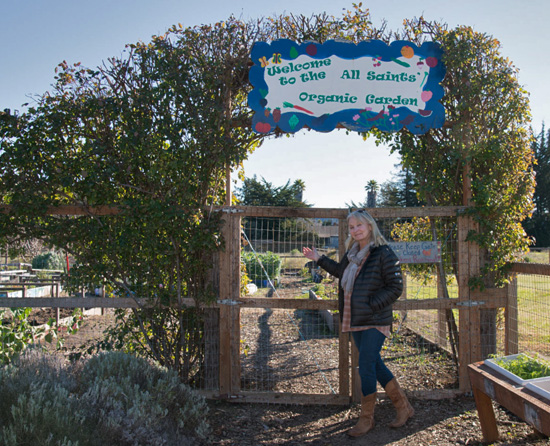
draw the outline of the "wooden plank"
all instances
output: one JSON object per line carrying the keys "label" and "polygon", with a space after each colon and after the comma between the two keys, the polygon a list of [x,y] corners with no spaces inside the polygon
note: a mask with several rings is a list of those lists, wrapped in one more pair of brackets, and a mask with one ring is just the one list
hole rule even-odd
{"label": "wooden plank", "polygon": [[219,389],[220,395],[231,395],[232,393],[231,385],[232,381],[231,347],[231,309],[229,305],[221,305],[220,312],[219,354]]}
{"label": "wooden plank", "polygon": [[296,393],[258,392],[252,392],[246,391],[230,397],[230,402],[241,403],[281,404],[292,405],[340,405],[345,406],[349,405],[349,397],[337,394],[310,394]]}
{"label": "wooden plank", "polygon": [[[470,301],[470,290],[468,285],[469,273],[469,259],[468,244],[466,241],[469,229],[469,218],[465,216],[457,218],[458,258],[458,277],[457,279],[459,291],[458,298],[462,303],[468,304]],[[467,365],[471,362],[470,359],[470,312],[468,307],[461,306],[459,310],[459,331],[458,350],[459,372],[459,389],[465,392],[469,390],[469,382],[467,370]]]}
{"label": "wooden plank", "polygon": [[512,263],[511,266],[510,272],[515,273],[530,274],[537,275],[541,275],[550,276],[550,265],[548,264],[521,263]]}
{"label": "wooden plank", "polygon": [[[338,304],[336,300],[314,300],[283,298],[246,298],[237,299],[241,307],[246,308],[275,308],[298,309],[338,310]],[[393,305],[393,311],[455,309],[466,308],[463,301],[455,298],[451,299],[440,298],[428,299],[420,299],[416,300],[399,298]],[[485,300],[477,305],[480,308],[498,308],[505,307],[506,303],[506,298],[502,291],[497,294],[488,293]]]}
{"label": "wooden plank", "polygon": [[[353,396],[349,394],[354,391],[350,387],[350,359],[353,363],[353,359],[350,356],[350,347],[351,337],[349,333],[343,333],[341,330],[341,325],[339,322],[339,391],[340,395],[348,397],[348,402]],[[342,260],[346,252],[345,243],[348,236],[348,226],[347,217],[344,216],[339,218],[338,235],[338,240],[339,244],[338,249],[338,255],[340,260]],[[335,301],[336,305],[334,309],[338,311],[338,302]]]}
{"label": "wooden plank", "polygon": [[[0,298],[0,308],[19,308],[23,307],[36,308],[78,308],[82,307],[97,308],[138,308],[154,306],[155,302],[145,298],[124,298],[80,297],[40,298]],[[245,298],[229,300],[243,308],[303,309],[318,310],[338,310],[338,304],[336,300],[317,300],[282,298]],[[394,311],[421,310],[460,309],[462,302],[458,299],[436,299],[406,300],[400,299],[393,304]],[[505,307],[506,299],[503,295],[480,304],[478,308],[498,308]],[[195,300],[188,298],[183,298],[180,303],[187,307],[195,307]],[[224,303],[215,303],[208,306],[210,308],[220,308]]]}
{"label": "wooden plank", "polygon": [[[283,298],[242,298],[238,300],[241,307],[254,308],[275,308],[298,309],[337,310],[338,305],[336,300],[314,300]],[[394,311],[407,310],[430,310],[467,308],[469,303],[456,298],[448,299],[443,298],[425,299],[405,299],[401,298],[392,304]],[[506,306],[506,299],[504,288],[497,291],[484,290],[483,299],[476,306],[479,308],[502,308]]]}
{"label": "wooden plank", "polygon": [[480,307],[477,303],[482,299],[478,290],[471,290],[470,294],[472,303],[473,304],[470,308],[469,320],[470,326],[470,362],[476,362],[482,360],[481,355],[481,326]]}
{"label": "wooden plank", "polygon": [[[305,404],[318,404],[343,405],[348,406],[350,402],[349,396],[332,394],[297,394],[266,392],[259,392],[245,391],[235,395],[223,396],[214,390],[195,389],[195,391],[204,397],[211,400],[225,399],[231,402],[254,403],[259,403],[292,404],[296,405]],[[414,399],[434,401],[445,399],[453,399],[464,394],[458,390],[450,389],[435,389],[433,390],[418,390],[408,391],[407,394]],[[386,394],[383,391],[379,393],[380,398],[384,398]]]}
{"label": "wooden plank", "polygon": [[240,351],[241,346],[240,341],[241,340],[240,333],[240,308],[237,306],[230,306],[230,320],[231,334],[230,339],[231,345],[230,349],[231,353],[231,395],[240,392],[241,384],[241,374]]}
{"label": "wooden plank", "polygon": [[476,388],[529,424],[536,430],[546,435],[550,435],[550,403],[536,397],[534,393],[523,387],[516,387],[513,382],[494,370],[489,368],[482,361],[469,365],[468,370],[470,377],[472,388]]}
{"label": "wooden plank", "polygon": [[[143,298],[112,298],[90,297],[83,298],[81,297],[72,297],[70,298],[0,298],[0,308],[84,308],[138,308],[149,307],[155,305],[153,301]],[[190,307],[196,306],[194,300],[189,298],[184,298],[181,303],[185,306]]]}
{"label": "wooden plank", "polygon": [[233,372],[232,351],[233,321],[231,308],[232,304],[231,302],[233,297],[231,283],[232,267],[231,262],[232,240],[231,215],[227,213],[224,217],[222,229],[222,235],[224,242],[224,248],[219,254],[219,293],[220,301],[225,303],[220,306],[220,321],[219,344],[220,365],[219,370],[219,390],[221,395],[232,395]]}
{"label": "wooden plank", "polygon": [[339,347],[338,351],[339,355],[339,363],[338,367],[339,371],[339,394],[342,396],[346,396],[348,399],[350,395],[350,372],[349,374],[350,366],[349,368],[350,360],[349,348],[350,342],[350,336],[348,332],[341,332],[341,324],[338,324],[339,328]]}
{"label": "wooden plank", "polygon": [[[470,330],[469,334],[470,338],[470,346],[469,350],[470,358],[467,364],[482,360],[482,343],[486,341],[481,337],[481,311],[485,311],[480,308],[479,302],[483,300],[485,296],[489,296],[490,290],[487,289],[482,292],[477,290],[470,290],[470,300],[472,304],[470,308],[470,318],[469,320]],[[469,271],[468,276],[471,278],[479,275],[481,266],[480,263],[480,248],[478,244],[474,242],[468,242],[468,261]],[[475,222],[473,218],[468,218],[469,231],[479,232],[479,225]],[[470,376],[465,372],[466,378]]]}
{"label": "wooden plank", "polygon": [[338,233],[339,249],[338,248],[339,259],[342,260],[346,251],[345,244],[349,232],[347,218],[340,218],[339,221]]}
{"label": "wooden plank", "polygon": [[[443,309],[438,309],[438,337],[440,345],[446,345],[447,335],[447,310]],[[437,274],[437,294],[438,298],[445,298],[445,293],[442,285],[441,276],[440,272],[438,267]]]}
{"label": "wooden plank", "polygon": [[482,430],[483,437],[485,442],[492,443],[499,441],[499,435],[495,416],[491,398],[476,387],[473,387],[473,392],[479,419]]}
{"label": "wooden plank", "polygon": [[[229,258],[231,273],[229,288],[230,300],[236,300],[240,298],[240,254],[241,232],[241,219],[240,215],[230,215],[231,246],[230,244]],[[231,392],[233,394],[240,392],[241,384],[241,375],[240,352],[241,344],[240,307],[236,305],[231,307],[230,313],[231,319]]]}
{"label": "wooden plank", "polygon": [[204,313],[205,318],[204,333],[205,352],[204,359],[204,387],[210,389],[219,389],[219,358],[219,341],[220,337],[219,310],[218,308],[205,308]]}
{"label": "wooden plank", "polygon": [[[304,208],[282,207],[252,206],[234,206],[230,208],[244,216],[264,217],[305,218],[332,218],[345,219],[349,213],[349,209],[325,208]],[[368,212],[375,218],[397,218],[420,217],[455,217],[467,208],[463,206],[448,206],[446,207],[424,207],[404,208],[400,207],[396,208],[367,208]]]}
{"label": "wooden plank", "polygon": [[[251,206],[222,206],[213,208],[218,211],[229,209],[234,212],[240,212],[245,216],[294,218],[300,217],[307,218],[344,218],[349,213],[349,209],[335,208],[305,208],[283,207]],[[456,216],[465,210],[466,206],[441,206],[443,207],[387,208],[367,208],[368,212],[375,218],[396,218],[419,217],[451,217]],[[112,205],[98,206],[61,205],[59,206],[49,206],[45,211],[45,215],[72,216],[109,216],[122,214],[125,209],[121,206]],[[11,213],[11,205],[0,205],[0,213]]]}
{"label": "wooden plank", "polygon": [[[414,300],[410,299],[406,300],[398,300],[393,305],[393,310],[441,310],[460,309],[468,308],[469,304],[469,301],[464,301],[455,298],[451,299],[440,298],[436,299],[428,299]],[[499,296],[494,298],[490,298],[480,302],[476,307],[489,309],[494,308],[501,308],[506,306],[506,300],[505,296]]]}

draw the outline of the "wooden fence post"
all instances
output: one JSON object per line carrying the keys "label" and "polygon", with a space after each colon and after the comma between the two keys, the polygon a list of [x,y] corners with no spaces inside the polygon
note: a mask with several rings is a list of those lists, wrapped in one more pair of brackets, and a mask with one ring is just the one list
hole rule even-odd
{"label": "wooden fence post", "polygon": [[[446,346],[447,332],[447,328],[448,310],[437,310],[438,318],[438,336],[440,345]],[[445,294],[442,285],[442,280],[447,280],[444,278],[442,278],[438,268],[436,272],[437,282],[437,298],[444,298]]]}
{"label": "wooden fence post", "polygon": [[[469,231],[475,229],[474,223],[470,217],[462,215],[457,218],[458,232],[458,280],[459,294],[458,298],[459,310],[459,346],[458,350],[459,362],[459,390],[465,392],[470,390],[470,383],[467,367],[478,354],[475,350],[479,348],[479,310],[472,301],[474,296],[469,287],[469,279],[479,271],[479,249],[477,244],[466,241]],[[477,346],[474,346],[474,340],[477,340]]]}
{"label": "wooden fence post", "polygon": [[240,296],[240,232],[241,220],[239,215],[233,213],[230,207],[223,210],[226,214],[222,232],[225,248],[219,255],[219,275],[220,329],[219,335],[220,347],[220,358],[219,377],[220,395],[230,396],[240,392],[240,311],[237,300]]}
{"label": "wooden fence post", "polygon": [[[358,369],[358,351],[351,339],[350,333],[341,333],[341,324],[339,324],[340,338],[338,339],[346,345],[340,347],[340,352],[347,351],[347,359],[344,359],[344,354],[340,358],[341,362],[346,361],[347,363],[344,369],[349,370],[349,352],[351,346],[351,401],[357,403],[361,401],[362,392],[361,391],[361,384]],[[339,259],[342,260],[346,252],[345,243],[348,236],[348,225],[347,218],[339,218],[339,229],[338,233],[339,245]],[[349,374],[346,372],[345,377],[341,376],[341,380],[346,379],[347,383],[346,389],[349,396]],[[344,389],[340,389],[342,394]],[[342,368],[339,369],[342,373]]]}
{"label": "wooden fence post", "polygon": [[[54,285],[52,285],[52,290],[51,297],[59,298],[59,282],[58,282],[56,283],[55,284],[55,295],[54,297],[53,289]],[[59,326],[60,314],[60,309],[58,306],[56,309],[56,326]]]}

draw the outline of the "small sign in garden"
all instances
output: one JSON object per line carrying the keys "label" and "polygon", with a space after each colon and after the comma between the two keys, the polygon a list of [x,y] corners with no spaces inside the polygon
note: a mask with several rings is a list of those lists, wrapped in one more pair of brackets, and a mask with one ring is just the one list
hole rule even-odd
{"label": "small sign in garden", "polygon": [[441,259],[441,241],[424,241],[422,242],[390,242],[389,244],[393,251],[395,252],[401,263],[438,263]]}
{"label": "small sign in garden", "polygon": [[411,42],[397,41],[390,44],[375,40],[361,42],[357,44],[341,41],[328,41],[322,44],[312,42],[299,44],[293,41],[282,39],[271,43],[257,42],[252,49],[251,56],[253,63],[249,76],[253,88],[248,97],[249,106],[254,110],[253,129],[259,133],[269,133],[277,127],[284,132],[293,133],[305,127],[322,132],[330,132],[339,125],[354,131],[367,131],[374,127],[387,132],[392,132],[407,128],[412,134],[422,134],[431,128],[440,128],[445,122],[445,111],[440,102],[444,91],[440,84],[445,74],[445,68],[441,60],[443,52],[436,42],[426,42],[419,47]]}

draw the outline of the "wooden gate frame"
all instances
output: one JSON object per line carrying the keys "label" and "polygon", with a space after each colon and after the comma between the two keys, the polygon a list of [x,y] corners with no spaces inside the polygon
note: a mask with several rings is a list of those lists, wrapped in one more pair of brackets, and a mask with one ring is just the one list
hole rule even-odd
{"label": "wooden gate frame", "polygon": [[[356,352],[349,353],[350,338],[348,333],[339,333],[339,395],[292,395],[243,392],[240,387],[240,307],[337,309],[337,303],[328,301],[307,302],[291,299],[261,299],[241,298],[239,289],[241,221],[242,217],[335,218],[339,219],[339,252],[341,257],[344,253],[344,241],[347,236],[347,209],[328,209],[230,206],[222,209],[225,214],[223,231],[226,247],[219,259],[220,289],[220,396],[241,401],[249,401],[296,403],[298,397],[305,403],[340,404],[360,400],[360,387],[357,373],[352,373],[350,387],[350,355],[353,371],[357,363]],[[438,309],[440,321],[445,320],[447,310],[457,309],[459,314],[459,393],[469,392],[471,388],[467,369],[468,365],[481,360],[481,342],[480,311],[484,309],[509,308],[508,301],[513,294],[510,287],[489,289],[483,291],[471,290],[468,285],[470,277],[478,276],[480,269],[480,250],[474,242],[465,241],[469,232],[476,229],[473,220],[464,213],[466,206],[451,207],[391,208],[372,208],[367,210],[375,218],[450,217],[457,217],[458,235],[458,298],[444,298],[438,295],[438,299],[410,300],[397,301],[394,305],[394,310]],[[513,328],[512,324],[506,323],[506,339],[513,337],[510,333]],[[445,329],[444,324],[440,324],[440,332]]]}
{"label": "wooden gate frame", "polygon": [[[226,206],[215,209],[225,214],[223,230],[225,249],[219,254],[219,297],[218,304],[220,316],[219,344],[220,348],[219,389],[216,395],[238,401],[252,401],[290,403],[346,404],[359,399],[359,385],[356,373],[352,374],[350,387],[350,356],[353,367],[356,363],[355,355],[349,353],[350,338],[348,334],[339,334],[339,395],[303,395],[252,393],[243,392],[240,388],[240,307],[336,309],[337,303],[333,301],[302,301],[294,299],[240,298],[240,257],[241,217],[334,218],[339,219],[339,251],[342,256],[344,252],[344,241],[347,236],[347,209]],[[439,309],[440,333],[446,328],[441,323],[449,309],[459,310],[459,393],[471,391],[467,368],[469,364],[482,360],[481,351],[480,311],[486,309],[505,308],[505,351],[512,354],[517,347],[517,294],[513,286],[483,290],[470,290],[468,284],[470,277],[476,276],[480,269],[480,254],[478,245],[466,240],[468,233],[476,228],[472,219],[465,214],[466,206],[444,207],[392,208],[370,208],[369,213],[375,218],[449,217],[457,217],[458,235],[458,298],[443,298],[416,300],[399,300],[394,305],[395,310]],[[40,307],[63,308],[95,307],[102,308],[134,308],[147,303],[145,299],[65,298],[0,298],[0,307]],[[47,215],[115,215],[119,213],[118,208],[107,206],[92,208],[77,206],[61,206],[48,208]],[[0,205],[0,212],[6,212],[10,206]],[[190,299],[184,299],[188,305],[195,305]]]}

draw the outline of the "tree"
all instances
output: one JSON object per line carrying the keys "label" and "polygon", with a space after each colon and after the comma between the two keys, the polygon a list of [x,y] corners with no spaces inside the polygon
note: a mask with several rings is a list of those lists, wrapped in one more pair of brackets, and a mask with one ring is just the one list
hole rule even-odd
{"label": "tree", "polygon": [[405,32],[398,37],[418,42],[430,38],[440,42],[445,50],[446,77],[443,82],[445,93],[443,100],[447,114],[447,125],[440,129],[433,129],[420,137],[404,132],[399,133],[393,141],[393,149],[400,152],[404,168],[410,171],[417,184],[419,197],[429,205],[471,205],[470,213],[480,226],[479,231],[470,238],[479,244],[484,252],[482,275],[486,280],[485,285],[502,283],[506,278],[506,264],[527,247],[529,241],[524,235],[521,222],[533,210],[531,199],[534,189],[533,166],[534,160],[528,128],[529,110],[528,95],[518,83],[515,67],[499,53],[500,42],[490,36],[462,26],[450,31],[441,25],[420,19],[406,22]]}
{"label": "tree", "polygon": [[393,179],[383,183],[380,189],[379,207],[416,207],[422,205],[417,196],[416,189],[415,180],[409,169],[403,168],[393,175]]}
{"label": "tree", "polygon": [[375,207],[376,205],[377,197],[377,193],[379,189],[379,187],[378,183],[374,180],[370,180],[365,188],[367,192],[367,207]]}
{"label": "tree", "polygon": [[[406,22],[404,33],[395,37],[418,42],[428,38],[440,42],[445,51],[446,76],[442,83],[445,93],[442,99],[447,115],[447,125],[440,129],[433,129],[420,137],[404,132],[399,133],[393,142],[393,148],[401,154],[403,166],[411,171],[417,183],[419,197],[429,205],[469,205],[468,213],[480,228],[470,233],[467,238],[479,245],[481,254],[481,269],[479,277],[470,278],[470,287],[494,287],[507,282],[507,264],[528,247],[529,240],[525,235],[521,223],[534,210],[531,199],[534,191],[533,154],[530,145],[530,134],[527,127],[530,114],[528,95],[518,82],[516,68],[499,53],[500,45],[496,39],[465,26],[461,26],[449,31],[442,25],[427,22],[422,18]],[[482,358],[496,352],[496,310],[481,310]]]}
{"label": "tree", "polygon": [[251,178],[245,178],[243,182],[242,187],[236,190],[235,194],[239,203],[248,206],[275,206],[298,207],[311,207],[311,205],[302,200],[302,193],[305,189],[305,185],[303,181],[298,179],[291,185],[289,179],[284,186],[276,186],[262,178],[260,182],[255,175]]}
{"label": "tree", "polygon": [[[201,311],[187,309],[183,304],[184,296],[204,304],[215,297],[209,277],[213,253],[222,247],[219,215],[211,210],[213,205],[223,204],[225,196],[224,184],[227,168],[236,168],[259,143],[259,136],[233,123],[251,119],[246,103],[248,53],[262,29],[231,18],[226,22],[191,28],[173,27],[165,35],[153,37],[152,42],[129,45],[124,56],[110,59],[101,67],[90,69],[64,62],[59,67],[53,91],[44,95],[36,107],[19,116],[3,113],[0,126],[0,204],[11,205],[10,213],[0,215],[0,234],[17,239],[39,238],[72,254],[78,263],[67,278],[68,285],[99,284],[105,279],[116,295],[149,298],[152,307],[135,310],[129,318],[121,314],[121,326],[115,337],[122,347],[150,356],[163,365],[177,370],[184,379],[192,382],[200,371],[203,352]],[[75,205],[90,215],[82,217],[52,217],[45,214],[49,206]],[[116,206],[116,215],[94,216],[90,210],[103,205]]]}
{"label": "tree", "polygon": [[[507,262],[528,246],[520,222],[531,213],[534,186],[533,159],[527,122],[529,114],[527,93],[518,85],[515,67],[499,53],[499,41],[464,26],[448,31],[445,26],[420,19],[406,21],[403,32],[387,33],[385,24],[374,29],[369,12],[354,4],[354,11],[346,11],[340,19],[321,14],[308,18],[290,14],[247,25],[233,18],[225,22],[186,29],[177,27],[145,44],[130,45],[124,57],[110,59],[106,65],[93,70],[62,62],[54,92],[45,95],[37,106],[20,116],[0,112],[0,203],[12,206],[9,214],[0,215],[0,244],[12,237],[22,239],[39,238],[74,255],[80,262],[70,279],[93,283],[107,277],[119,295],[148,296],[157,308],[136,311],[127,333],[137,337],[131,348],[142,349],[166,366],[177,368],[182,376],[190,377],[194,358],[200,358],[200,352],[190,354],[192,341],[201,329],[188,328],[187,320],[199,319],[182,307],[183,296],[206,302],[214,296],[207,279],[212,253],[221,248],[219,218],[210,208],[223,202],[227,168],[237,168],[264,138],[245,128],[251,117],[246,104],[248,56],[253,41],[288,38],[296,41],[342,39],[357,43],[365,39],[410,40],[418,44],[427,39],[438,41],[444,47],[447,74],[443,82],[447,125],[418,137],[406,132],[377,136],[381,140],[389,140],[401,155],[403,166],[412,176],[419,199],[430,205],[470,205],[469,213],[479,224],[479,231],[469,237],[483,249],[481,276],[471,284],[489,286],[504,283]],[[46,215],[47,206],[74,205],[84,210],[103,205],[118,206],[119,214],[110,217],[56,218]]]}
{"label": "tree", "polygon": [[[236,190],[235,196],[240,204],[248,206],[274,206],[297,207],[312,207],[308,203],[302,200],[302,193],[305,188],[305,183],[299,179],[290,184],[290,179],[284,186],[275,186],[263,178],[259,181],[255,175],[251,178],[245,178],[242,187]],[[269,240],[273,242],[301,242],[305,236],[310,235],[309,239],[317,240],[317,235],[312,232],[308,225],[302,220],[293,219],[263,218],[249,217],[243,223],[245,233],[249,240]],[[298,247],[293,245],[289,250]]]}
{"label": "tree", "polygon": [[531,217],[525,220],[523,225],[527,234],[533,239],[535,246],[540,247],[550,247],[550,132],[546,133],[544,124],[541,131],[537,136],[532,143],[532,149],[537,162],[534,167],[534,171],[536,180],[536,185],[533,200],[535,208]]}
{"label": "tree", "polygon": [[[60,63],[53,91],[45,93],[37,104],[22,115],[0,112],[0,205],[9,206],[9,212],[0,214],[0,245],[22,246],[19,242],[35,238],[73,255],[78,265],[72,269],[67,285],[96,284],[106,279],[116,295],[149,298],[153,307],[134,310],[114,335],[119,345],[152,357],[161,364],[178,370],[179,375],[190,381],[201,365],[201,314],[184,308],[182,298],[187,297],[206,303],[215,296],[208,279],[213,253],[223,247],[219,215],[211,207],[224,202],[227,169],[242,168],[242,161],[259,146],[263,137],[250,132],[251,113],[247,107],[249,54],[253,42],[285,37],[305,41],[340,37],[358,40],[377,36],[366,11],[358,15],[347,12],[341,20],[322,14],[308,18],[290,15],[245,23],[231,17],[225,22],[189,28],[175,26],[163,35],[153,37],[151,42],[128,45],[123,56],[110,59],[98,68],[86,68],[78,64]],[[77,206],[85,213],[84,217],[48,216],[47,209],[61,205]],[[92,210],[101,206],[115,207],[114,215],[95,215]]]}

